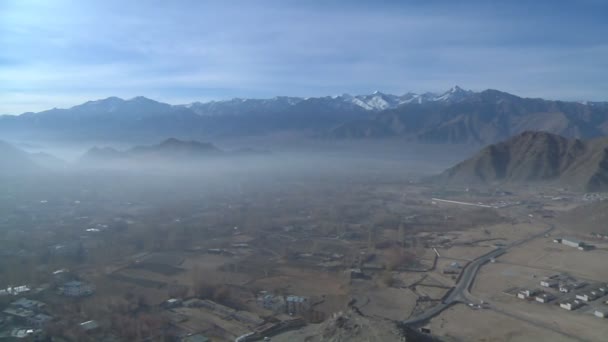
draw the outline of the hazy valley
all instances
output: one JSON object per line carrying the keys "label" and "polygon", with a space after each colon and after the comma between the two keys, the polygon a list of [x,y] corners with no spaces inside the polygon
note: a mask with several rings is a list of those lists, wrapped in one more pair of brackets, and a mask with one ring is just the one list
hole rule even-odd
{"label": "hazy valley", "polygon": [[560,1],[273,1],[131,1],[109,0],[68,1],[0,0],[0,342],[512,342],[549,341],[606,342],[608,334],[608,59],[608,1]]}

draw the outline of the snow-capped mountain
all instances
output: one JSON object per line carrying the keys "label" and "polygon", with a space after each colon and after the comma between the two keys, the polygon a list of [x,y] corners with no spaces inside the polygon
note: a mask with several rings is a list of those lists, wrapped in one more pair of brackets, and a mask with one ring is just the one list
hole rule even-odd
{"label": "snow-capped mountain", "polygon": [[278,112],[299,104],[304,101],[310,101],[314,99],[329,101],[335,101],[334,106],[342,104],[351,104],[369,111],[378,111],[395,108],[401,105],[409,103],[416,103],[420,104],[434,101],[439,102],[458,102],[474,94],[472,90],[465,90],[455,85],[453,88],[443,93],[438,94],[429,92],[420,94],[412,93],[407,93],[403,95],[398,95],[388,94],[377,91],[371,94],[357,95],[344,94],[331,97],[309,98],[291,97],[281,96],[268,99],[245,99],[237,98],[229,100],[204,102],[206,103],[197,102],[176,106],[190,109],[199,115],[208,116],[242,114],[243,112],[265,110],[271,112]]}
{"label": "snow-capped mountain", "polygon": [[433,98],[431,101],[448,102],[452,103],[459,102],[470,97],[476,93],[470,90],[464,90],[458,86],[454,86],[449,90],[442,94]]}
{"label": "snow-capped mountain", "polygon": [[394,95],[390,94],[385,94],[381,92],[377,91],[372,94],[368,95],[361,95],[353,96],[346,94],[340,96],[335,98],[348,102],[367,110],[383,110],[398,107],[402,102],[399,96]]}
{"label": "snow-capped mountain", "polygon": [[430,102],[441,102],[452,103],[459,102],[475,94],[473,91],[463,89],[458,86],[454,86],[449,90],[443,93],[438,94],[428,92],[420,94],[410,92],[400,96],[391,94],[387,94],[377,91],[369,95],[361,95],[353,96],[345,94],[334,98],[349,102],[364,109],[374,111],[378,111],[395,108],[404,104],[415,103],[420,104]]}
{"label": "snow-capped mountain", "polygon": [[310,136],[323,136],[335,138],[356,138],[401,136],[431,142],[463,142],[490,143],[503,139],[523,130],[543,130],[566,136],[589,138],[608,135],[608,103],[596,102],[586,104],[523,98],[495,90],[475,92],[456,86],[443,93],[410,93],[395,95],[380,92],[364,95],[344,95],[305,98],[284,96],[267,99],[236,99],[179,105],[172,105],[141,97],[126,100],[114,97],[89,102],[66,109],[53,109],[37,113],[27,113],[17,116],[0,116],[0,135],[14,140],[47,139],[78,141],[100,141],[104,140],[149,142],[170,136],[190,140],[211,140],[215,137],[292,134]]}

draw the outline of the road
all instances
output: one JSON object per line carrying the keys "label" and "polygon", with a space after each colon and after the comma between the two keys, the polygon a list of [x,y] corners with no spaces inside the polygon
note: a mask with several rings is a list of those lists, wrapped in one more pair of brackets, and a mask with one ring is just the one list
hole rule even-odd
{"label": "road", "polygon": [[481,266],[495,258],[507,252],[507,250],[525,243],[551,232],[555,227],[551,224],[548,229],[521,240],[513,243],[501,248],[496,249],[479,257],[468,264],[464,267],[456,284],[444,298],[441,303],[418,315],[403,322],[404,324],[411,325],[426,321],[437,315],[455,303],[466,303],[471,302],[466,298],[471,298],[469,291]]}
{"label": "road", "polygon": [[426,321],[446,309],[453,304],[466,301],[467,292],[481,266],[492,259],[504,253],[505,253],[505,248],[498,248],[476,259],[463,268],[461,275],[455,287],[452,288],[447,296],[443,299],[441,303],[437,305],[417,316],[409,319],[403,322],[405,324],[414,324]]}
{"label": "road", "polygon": [[449,200],[436,198],[431,198],[432,201],[436,202],[440,202],[454,204],[464,205],[469,206],[473,206],[485,208],[492,208],[496,209],[497,207],[494,206],[477,203],[464,202],[460,201]]}

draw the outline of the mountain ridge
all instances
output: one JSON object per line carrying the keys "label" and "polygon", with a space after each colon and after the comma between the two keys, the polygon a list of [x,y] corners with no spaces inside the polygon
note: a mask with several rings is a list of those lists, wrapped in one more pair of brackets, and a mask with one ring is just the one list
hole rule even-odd
{"label": "mountain ridge", "polygon": [[174,138],[168,138],[157,144],[153,145],[141,145],[135,146],[123,151],[110,147],[94,147],[90,149],[81,157],[81,161],[115,161],[148,159],[151,160],[157,159],[174,160],[196,160],[197,158],[215,156],[219,155],[224,152],[211,143],[207,143],[191,140],[181,140]]}
{"label": "mountain ridge", "polygon": [[440,174],[437,179],[445,183],[454,184],[556,182],[579,190],[592,191],[606,191],[608,187],[608,138],[601,138],[590,140],[570,139],[551,133],[535,131],[526,131],[505,141],[485,147],[472,157],[459,163]]}
{"label": "mountain ridge", "polygon": [[[418,93],[409,92],[402,95],[397,95],[376,91],[371,94],[365,94],[353,95],[346,93],[335,96],[308,97],[286,96],[277,96],[270,98],[235,98],[223,100],[212,100],[204,102],[196,101],[190,103],[173,105],[148,98],[144,96],[136,96],[130,99],[126,99],[115,96],[89,101],[66,108],[54,108],[38,112],[26,112],[15,116],[27,114],[37,114],[57,110],[65,110],[85,108],[93,109],[95,106],[116,105],[128,103],[151,103],[178,108],[186,108],[190,109],[200,107],[203,109],[221,104],[231,104],[248,102],[268,103],[273,101],[278,102],[282,101],[290,105],[294,105],[302,101],[318,98],[329,98],[341,100],[345,102],[351,102],[362,108],[370,110],[382,110],[395,107],[405,103],[451,100],[454,98],[449,95],[473,94],[473,90],[465,90],[457,85],[444,92],[440,93],[427,92],[418,94]],[[391,104],[387,106],[381,102],[377,105],[373,104],[379,102],[379,99]],[[200,113],[200,115],[205,115],[208,113]],[[9,114],[0,115],[1,116],[8,116]]]}
{"label": "mountain ridge", "polygon": [[53,109],[36,113],[0,117],[0,134],[15,140],[41,140],[102,141],[106,140],[135,142],[156,140],[160,137],[173,136],[181,139],[214,140],[219,137],[230,137],[281,134],[285,133],[315,138],[342,139],[376,139],[396,137],[431,143],[451,143],[488,144],[503,140],[526,130],[543,130],[569,137],[588,138],[608,135],[608,102],[582,103],[526,98],[492,89],[476,92],[455,86],[442,93],[431,93],[394,95],[377,92],[366,95],[344,95],[306,98],[281,96],[270,99],[234,99],[222,101],[198,102],[182,105],[171,105],[140,96],[126,100],[116,97],[91,101],[66,109]]}
{"label": "mountain ridge", "polygon": [[339,138],[362,139],[392,137],[403,137],[419,141],[437,143],[463,143],[486,144],[497,142],[527,130],[541,130],[576,138],[592,138],[608,134],[608,103],[583,104],[575,102],[555,101],[520,97],[493,89],[488,90],[457,97],[458,101],[446,102],[434,102],[405,104],[397,108],[380,112],[370,118],[346,123],[333,129],[329,135]]}

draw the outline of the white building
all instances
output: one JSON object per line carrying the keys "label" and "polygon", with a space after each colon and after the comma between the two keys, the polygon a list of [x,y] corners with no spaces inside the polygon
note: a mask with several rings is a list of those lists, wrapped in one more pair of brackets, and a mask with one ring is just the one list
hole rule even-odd
{"label": "white building", "polygon": [[560,303],[560,307],[564,309],[569,310],[571,311],[581,307],[582,305],[583,307],[583,303],[577,300],[572,300],[574,301],[571,301]]}
{"label": "white building", "polygon": [[536,297],[536,301],[542,303],[547,303],[556,298],[555,297],[555,296],[549,293],[544,293]]}
{"label": "white building", "polygon": [[561,241],[562,244],[568,246],[576,248],[581,247],[584,245],[581,241],[575,239],[569,238],[563,238]]}
{"label": "white building", "polygon": [[519,291],[517,297],[521,299],[525,299],[531,297],[532,297],[540,293],[540,291],[536,289],[527,289]]}
{"label": "white building", "polygon": [[558,285],[558,281],[554,279],[544,279],[540,281],[540,285],[544,287],[551,288],[555,287]]}
{"label": "white building", "polygon": [[607,318],[608,316],[608,308],[600,308],[602,309],[597,309],[594,311],[594,315],[597,317],[602,318]]}
{"label": "white building", "polygon": [[592,301],[600,297],[604,293],[601,293],[597,290],[590,290],[576,295],[576,299],[578,299],[587,302]]}

